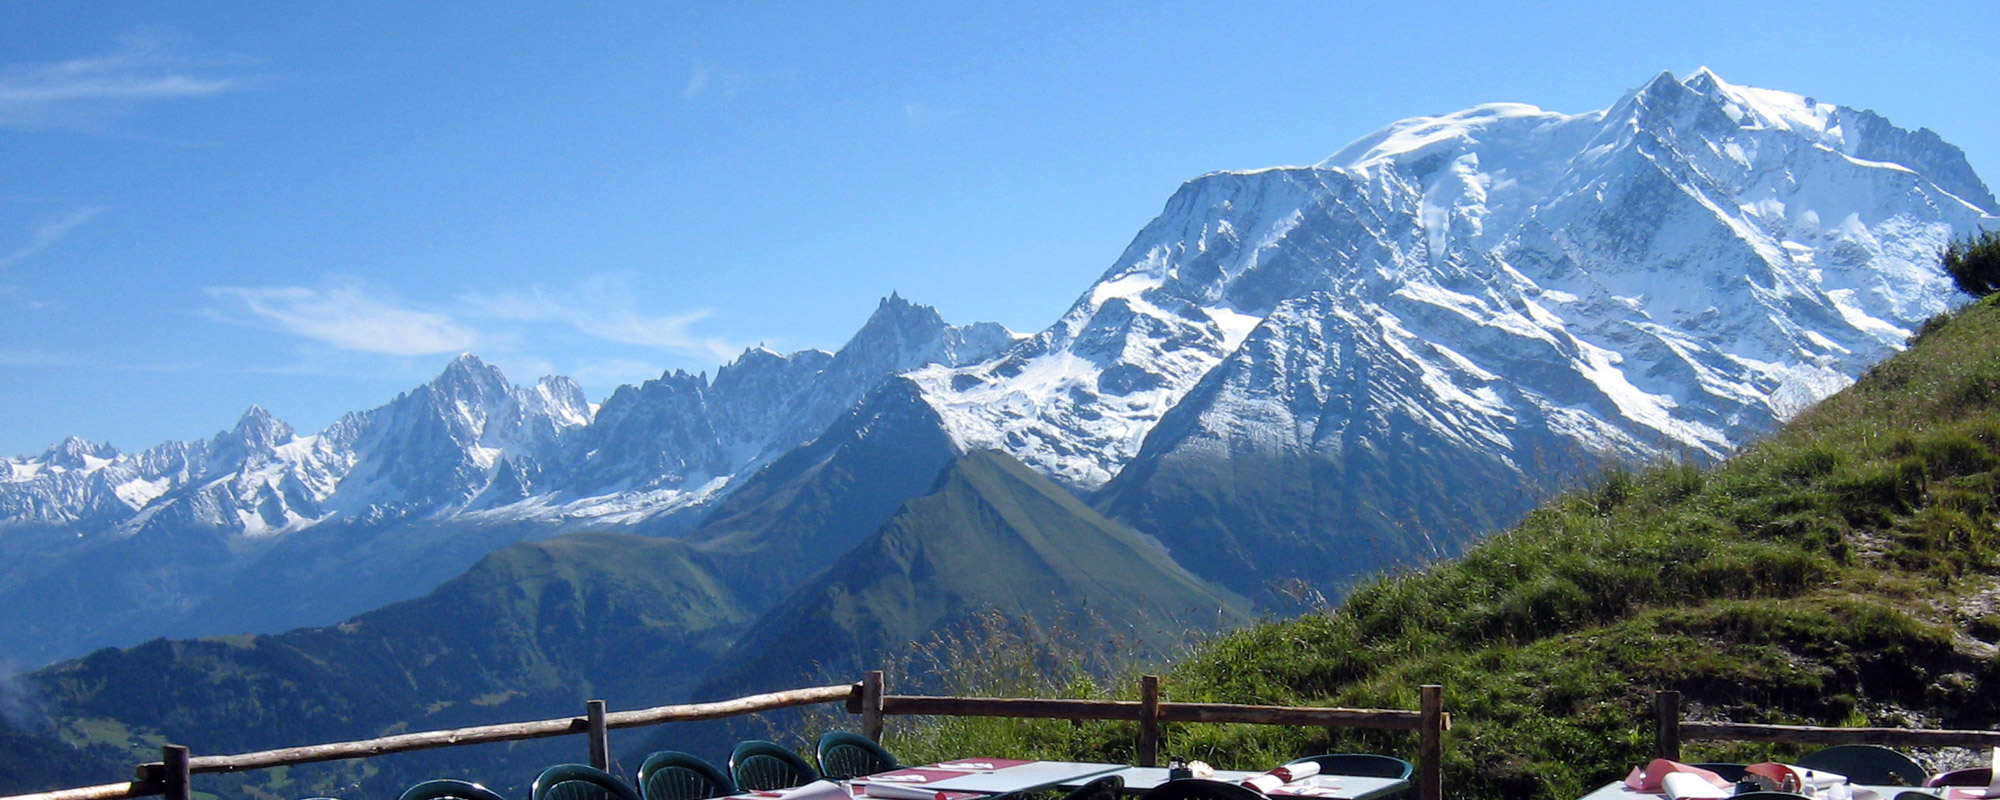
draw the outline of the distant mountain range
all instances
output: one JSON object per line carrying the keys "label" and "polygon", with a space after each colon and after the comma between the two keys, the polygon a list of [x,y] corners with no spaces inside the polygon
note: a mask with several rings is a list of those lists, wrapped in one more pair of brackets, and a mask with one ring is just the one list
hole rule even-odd
{"label": "distant mountain range", "polygon": [[[1030,619],[1084,609],[1138,653],[1161,652],[1179,637],[1341,593],[1360,577],[1445,556],[1514,521],[1539,498],[1609,464],[1663,456],[1715,459],[1845,385],[1959,297],[1935,260],[1947,238],[2000,222],[2000,205],[1951,144],[1866,112],[1725,82],[1704,69],[1683,80],[1661,74],[1603,111],[1568,116],[1505,103],[1394,123],[1314,166],[1213,173],[1188,182],[1059,321],[1033,336],[986,324],[957,327],[893,294],[839,352],[750,350],[711,377],[677,372],[618,390],[596,409],[563,377],[520,388],[469,354],[428,384],[306,436],[253,407],[229,432],[127,454],[76,439],[0,464],[0,595],[17,613],[0,622],[0,657],[31,666],[162,636],[273,635],[103,651],[35,674],[59,720],[97,719],[82,673],[115,696],[122,675],[213,671],[265,677],[164,704],[213,703],[362,656],[332,649],[276,667],[232,662],[313,647],[403,653],[370,674],[317,675],[325,693],[295,707],[332,709],[307,739],[572,706],[589,690],[646,703],[792,683],[806,674],[844,674],[989,608]],[[198,707],[120,723],[226,748],[296,741],[250,721],[231,739]],[[527,654],[474,680],[413,672],[502,650]],[[411,684],[386,708],[361,710],[353,698],[399,673]],[[536,558],[568,580],[551,595],[514,570]],[[677,655],[624,677],[606,653]],[[566,631],[568,647],[510,637],[528,630]],[[524,623],[560,600],[563,619]],[[465,605],[451,613],[416,612],[427,602]]]}

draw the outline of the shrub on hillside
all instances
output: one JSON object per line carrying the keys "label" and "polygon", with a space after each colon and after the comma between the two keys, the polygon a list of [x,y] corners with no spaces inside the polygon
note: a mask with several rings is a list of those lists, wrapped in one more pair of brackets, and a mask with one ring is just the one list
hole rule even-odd
{"label": "shrub on hillside", "polygon": [[1962,291],[1977,297],[1984,297],[2000,290],[2000,232],[1982,231],[1978,234],[1950,242],[1941,253],[1942,264]]}

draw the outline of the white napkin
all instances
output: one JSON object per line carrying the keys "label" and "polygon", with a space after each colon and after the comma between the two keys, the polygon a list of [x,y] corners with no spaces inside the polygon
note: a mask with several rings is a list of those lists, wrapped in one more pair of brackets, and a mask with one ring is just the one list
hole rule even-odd
{"label": "white napkin", "polygon": [[1796,781],[1801,791],[1809,790],[1815,794],[1832,786],[1847,783],[1848,779],[1843,775],[1822,770],[1814,770],[1792,765],[1775,762],[1761,762],[1745,767],[1748,774],[1761,776],[1782,787],[1788,777]]}
{"label": "white napkin", "polygon": [[1269,793],[1286,784],[1308,778],[1318,774],[1320,765],[1316,762],[1307,761],[1300,763],[1281,766],[1243,781],[1241,785],[1265,793]]}
{"label": "white napkin", "polygon": [[871,781],[864,785],[863,793],[868,797],[890,800],[934,800],[938,792],[921,785],[915,785],[892,783],[880,783]]}
{"label": "white napkin", "polygon": [[2000,796],[2000,747],[1995,747],[1992,752],[1991,759],[1991,768],[1992,776],[1989,781],[1986,793],[1987,798]]}
{"label": "white napkin", "polygon": [[780,795],[781,800],[851,800],[851,796],[845,787],[833,781],[822,779],[783,791]]}
{"label": "white napkin", "polygon": [[1731,797],[1734,790],[1715,786],[1701,776],[1685,772],[1674,772],[1663,775],[1662,786],[1666,795],[1674,800],[1685,800],[1691,798],[1707,800]]}

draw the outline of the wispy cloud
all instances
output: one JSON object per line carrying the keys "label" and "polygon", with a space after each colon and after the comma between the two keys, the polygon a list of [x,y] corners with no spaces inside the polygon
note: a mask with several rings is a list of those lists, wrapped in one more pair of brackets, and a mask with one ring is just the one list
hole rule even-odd
{"label": "wispy cloud", "polygon": [[681,92],[683,99],[691,101],[713,96],[725,99],[734,98],[744,87],[751,77],[747,72],[719,67],[700,59],[695,59],[692,63],[690,75]]}
{"label": "wispy cloud", "polygon": [[682,92],[683,98],[688,99],[698,98],[706,92],[714,79],[715,70],[701,60],[695,60],[691,74]]}
{"label": "wispy cloud", "polygon": [[124,38],[110,54],[61,61],[0,66],[0,127],[35,128],[95,128],[139,104],[210,96],[243,89],[258,79],[242,73],[242,62],[225,60],[200,61],[177,55],[155,37],[135,36]]}
{"label": "wispy cloud", "polygon": [[0,366],[21,367],[38,367],[70,364],[74,361],[43,350],[19,349],[0,346]]}
{"label": "wispy cloud", "polygon": [[391,298],[370,296],[368,289],[356,281],[321,289],[294,287],[265,288],[213,287],[206,290],[210,297],[226,303],[227,307],[207,309],[208,316],[221,321],[260,326],[311,339],[344,350],[400,356],[427,355],[468,351],[479,342],[479,335],[447,314],[407,307]]}
{"label": "wispy cloud", "polygon": [[945,106],[919,101],[906,101],[903,105],[903,115],[907,123],[918,128],[935,128],[950,123],[963,114],[963,109],[956,106]]}
{"label": "wispy cloud", "polygon": [[[449,354],[484,348],[516,362],[537,359],[545,366],[565,357],[541,351],[546,343],[580,335],[605,342],[649,349],[703,362],[725,362],[743,348],[743,344],[697,332],[698,325],[712,316],[708,308],[665,314],[641,313],[633,303],[634,292],[619,279],[599,277],[563,292],[532,288],[500,293],[467,293],[444,303],[422,304],[404,301],[388,290],[341,276],[318,288],[294,286],[268,287],[217,286],[205,290],[212,302],[203,314],[214,320],[281,332],[347,351],[398,356]],[[629,375],[635,367],[620,363],[605,370]]]}
{"label": "wispy cloud", "polygon": [[42,222],[33,227],[28,242],[0,256],[0,269],[8,268],[40,252],[69,236],[72,231],[104,213],[107,209],[98,205],[78,209]]}
{"label": "wispy cloud", "polygon": [[676,314],[652,315],[640,313],[631,306],[630,293],[615,281],[599,280],[588,283],[579,293],[554,293],[538,289],[502,294],[469,294],[459,299],[467,306],[469,316],[516,322],[553,322],[565,324],[588,336],[618,343],[658,348],[698,357],[727,359],[741,346],[717,337],[702,336],[692,331],[694,324],[711,316],[709,309],[697,309]]}

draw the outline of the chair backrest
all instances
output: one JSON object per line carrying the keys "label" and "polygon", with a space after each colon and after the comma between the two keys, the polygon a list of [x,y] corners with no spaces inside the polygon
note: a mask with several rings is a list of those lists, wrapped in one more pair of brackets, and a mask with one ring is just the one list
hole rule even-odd
{"label": "chair backrest", "polygon": [[661,751],[650,754],[643,762],[637,774],[638,785],[643,800],[700,800],[732,794],[736,791],[734,783],[726,773],[709,762],[691,754],[679,751]]}
{"label": "chair backrest", "polygon": [[1795,765],[1810,769],[1830,771],[1845,776],[1855,783],[1883,785],[1918,786],[1925,780],[1929,773],[1908,756],[1889,748],[1872,745],[1840,745],[1823,749],[1802,757]]}
{"label": "chair backrest", "polygon": [[409,787],[400,795],[399,800],[505,800],[499,794],[479,784],[462,780],[446,779],[435,779],[420,782]]}
{"label": "chair backrest", "polygon": [[1969,786],[1990,786],[1992,778],[1992,767],[1971,767],[1941,772],[1924,781],[1924,787]]}
{"label": "chair backrest", "polygon": [[897,769],[900,765],[894,756],[874,741],[862,735],[848,731],[829,731],[821,736],[817,742],[816,755],[821,776],[829,779],[840,780]]}
{"label": "chair backrest", "polygon": [[1415,773],[1411,762],[1391,756],[1368,753],[1340,753],[1301,757],[1287,763],[1317,762],[1322,774],[1345,775],[1408,779]]}
{"label": "chair backrest", "polygon": [[1167,781],[1148,790],[1141,796],[1141,800],[1268,800],[1264,793],[1233,783],[1203,779],[1180,779]]}
{"label": "chair backrest", "polygon": [[730,773],[739,791],[765,791],[792,788],[817,780],[819,776],[811,765],[792,751],[775,743],[763,740],[750,740],[739,743],[732,752],[729,762]]}
{"label": "chair backrest", "polygon": [[555,765],[543,770],[537,777],[530,792],[531,800],[641,800],[637,791],[618,777],[592,766],[572,763]]}
{"label": "chair backrest", "polygon": [[1747,764],[1736,762],[1698,762],[1689,765],[1708,770],[1715,773],[1720,777],[1731,782],[1742,782],[1747,774]]}
{"label": "chair backrest", "polygon": [[1062,800],[1118,800],[1122,797],[1125,784],[1123,778],[1117,775],[1107,775],[1092,780],[1067,793]]}
{"label": "chair backrest", "polygon": [[1776,791],[1754,791],[1733,795],[1730,800],[1800,800],[1802,795],[1795,793]]}

